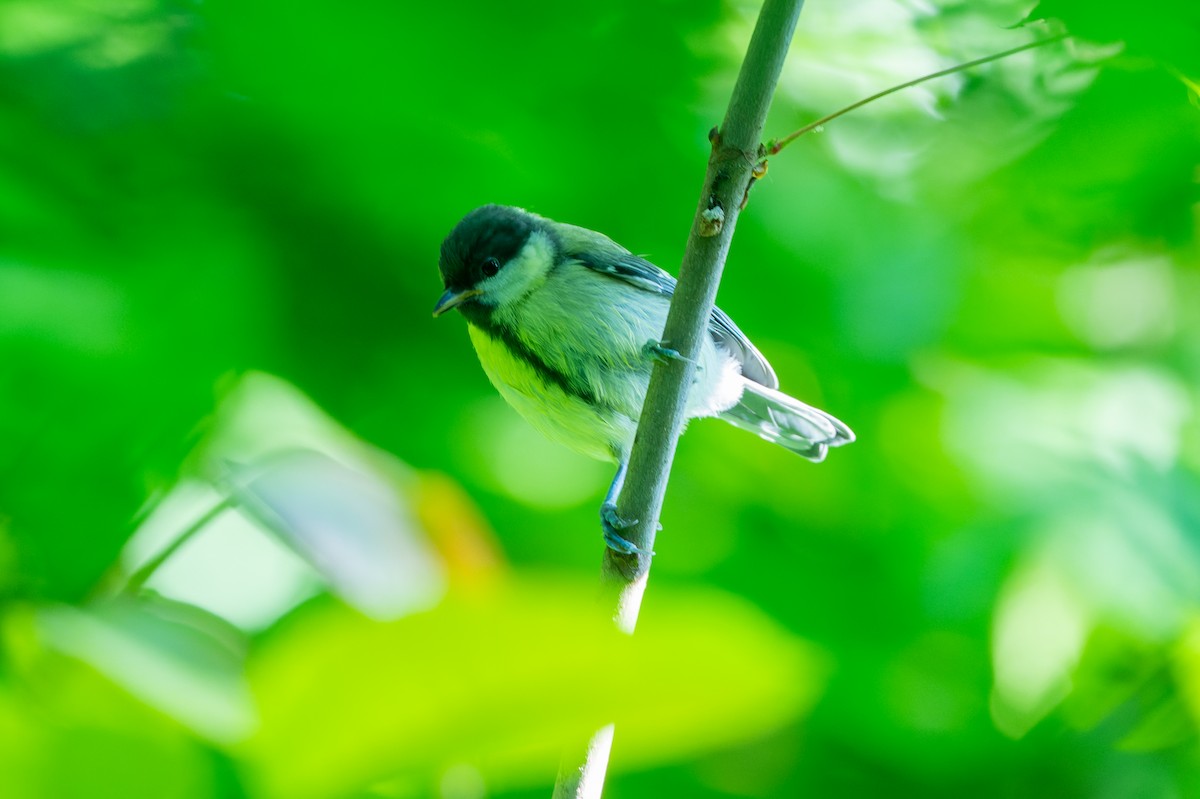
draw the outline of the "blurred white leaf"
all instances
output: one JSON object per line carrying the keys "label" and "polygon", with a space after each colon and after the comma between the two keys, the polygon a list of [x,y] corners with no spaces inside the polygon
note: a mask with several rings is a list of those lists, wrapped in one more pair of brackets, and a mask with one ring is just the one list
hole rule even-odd
{"label": "blurred white leaf", "polygon": [[316,451],[296,450],[275,457],[250,469],[232,471],[230,485],[241,509],[266,526],[320,571],[335,592],[372,617],[386,619],[433,606],[441,596],[446,585],[442,568],[393,486],[374,476],[354,470]]}
{"label": "blurred white leaf", "polygon": [[1006,586],[996,606],[992,639],[995,678],[992,701],[992,717],[1000,731],[1012,737],[1021,737],[1057,705],[1068,693],[1071,686],[1070,675],[1078,661],[1090,624],[1083,604],[1051,569],[1031,568],[1017,573]]}
{"label": "blurred white leaf", "polygon": [[165,595],[204,607],[249,630],[262,629],[325,586],[373,618],[390,619],[434,605],[445,591],[445,568],[409,506],[408,494],[416,483],[416,475],[396,458],[355,438],[288,383],[260,372],[242,376],[219,405],[212,430],[192,459],[192,468],[207,481],[183,480],[145,520],[122,554],[123,569],[128,575],[162,553],[203,514],[222,501],[231,500],[231,507],[198,530],[155,570],[147,585]]}

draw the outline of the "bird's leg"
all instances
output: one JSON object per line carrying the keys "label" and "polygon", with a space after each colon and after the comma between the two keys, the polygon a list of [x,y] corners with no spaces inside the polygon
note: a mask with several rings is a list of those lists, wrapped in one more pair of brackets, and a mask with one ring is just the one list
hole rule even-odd
{"label": "bird's leg", "polygon": [[600,514],[605,543],[609,548],[623,555],[649,554],[622,536],[619,533],[638,524],[638,520],[625,520],[617,514],[617,500],[623,486],[627,470],[627,462],[621,461],[600,510]]}
{"label": "bird's leg", "polygon": [[664,362],[672,360],[690,363],[700,368],[698,362],[692,359],[687,358],[676,350],[665,346],[660,342],[651,340],[646,343],[643,348],[643,353],[649,357]]}

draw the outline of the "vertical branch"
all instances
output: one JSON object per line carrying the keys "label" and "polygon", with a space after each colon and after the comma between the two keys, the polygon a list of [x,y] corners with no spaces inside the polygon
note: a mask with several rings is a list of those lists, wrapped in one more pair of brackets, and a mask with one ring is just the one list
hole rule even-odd
{"label": "vertical branch", "polygon": [[[693,361],[700,351],[735,226],[760,152],[764,123],[802,5],[802,0],[766,0],[761,10],[722,125],[711,135],[712,149],[697,213],[693,222],[663,336],[663,343]],[[625,556],[610,549],[605,552],[603,570],[605,585],[615,594],[617,626],[630,634],[635,627],[676,444],[685,416],[688,388],[692,383],[695,365],[687,361],[673,360],[655,365],[631,455],[627,480],[620,496],[618,512],[622,518],[640,520],[638,525],[622,534],[643,552]]]}
{"label": "vertical branch", "polygon": [[[723,124],[711,134],[712,149],[695,219],[692,226],[662,339],[664,345],[680,352],[687,359],[658,362],[654,367],[631,455],[627,480],[620,495],[618,512],[622,518],[640,520],[636,526],[621,533],[641,551],[628,556],[606,549],[602,570],[604,586],[616,606],[615,621],[622,631],[633,634],[647,580],[656,531],[678,438],[685,418],[687,396],[695,371],[694,363],[704,338],[733,233],[751,181],[752,170],[762,157],[761,142],[766,116],[804,0],[764,0]],[[614,727],[610,724],[596,733],[586,750],[566,755],[553,793],[554,799],[600,799]]]}

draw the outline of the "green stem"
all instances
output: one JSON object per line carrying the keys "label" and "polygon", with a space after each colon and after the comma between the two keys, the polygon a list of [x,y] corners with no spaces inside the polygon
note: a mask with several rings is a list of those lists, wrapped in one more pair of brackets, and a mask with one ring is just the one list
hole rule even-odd
{"label": "green stem", "polygon": [[793,141],[835,119],[870,103],[889,95],[924,82],[956,73],[1028,50],[1040,47],[1069,38],[1067,34],[1061,34],[1032,42],[998,53],[993,54],[926,75],[892,87],[872,95],[825,116],[789,134],[781,139],[771,141],[765,148],[765,154],[769,156],[776,154]]}
{"label": "green stem", "polygon": [[211,522],[224,511],[233,506],[233,501],[227,496],[198,518],[177,536],[162,550],[131,574],[122,590],[126,594],[136,594],[145,584],[159,567],[175,553],[192,537]]}

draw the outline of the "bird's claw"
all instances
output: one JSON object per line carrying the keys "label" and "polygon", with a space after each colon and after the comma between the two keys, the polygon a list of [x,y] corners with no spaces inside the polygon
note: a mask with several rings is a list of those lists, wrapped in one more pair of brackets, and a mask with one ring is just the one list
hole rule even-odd
{"label": "bird's claw", "polygon": [[626,520],[619,516],[615,504],[606,502],[601,506],[600,515],[605,543],[609,548],[622,555],[653,555],[653,551],[648,551],[638,546],[620,535],[620,531],[634,527],[638,524],[638,520]]}
{"label": "bird's claw", "polygon": [[643,348],[643,352],[648,356],[661,362],[673,361],[680,361],[690,363],[694,365],[699,366],[695,360],[683,356],[679,351],[665,346],[661,342],[653,341],[647,341]]}

